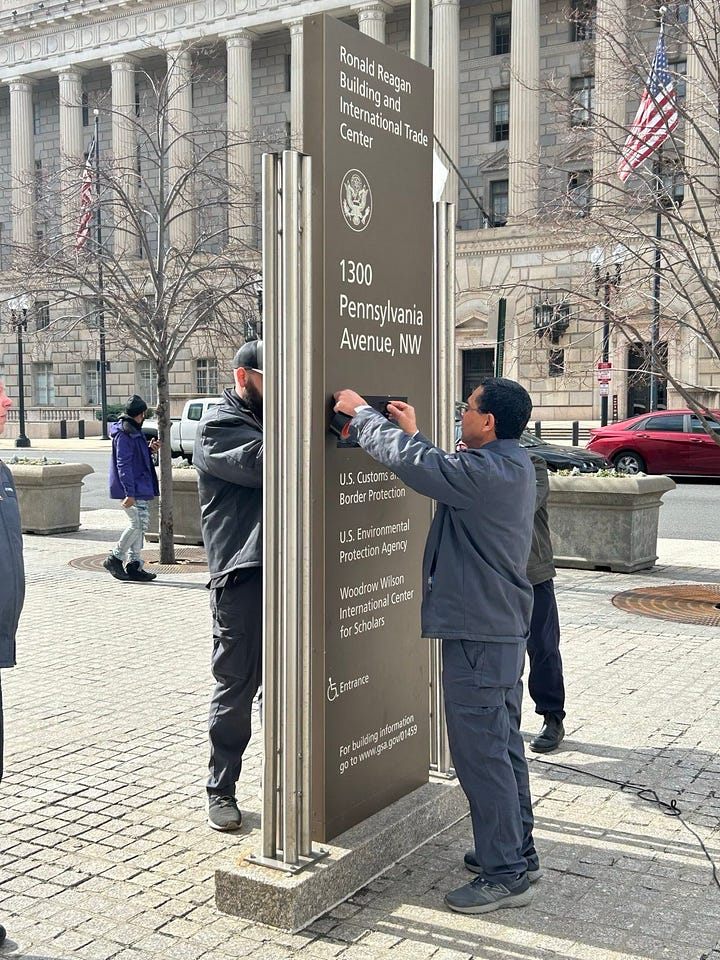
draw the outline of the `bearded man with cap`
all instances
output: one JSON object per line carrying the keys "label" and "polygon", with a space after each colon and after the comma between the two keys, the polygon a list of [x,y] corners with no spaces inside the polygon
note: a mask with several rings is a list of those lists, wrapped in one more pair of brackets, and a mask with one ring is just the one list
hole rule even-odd
{"label": "bearded man with cap", "polygon": [[262,679],[263,421],[263,342],[258,340],[243,344],[233,359],[234,388],[225,389],[221,403],[209,409],[198,428],[192,459],[197,470],[203,538],[209,565],[213,633],[212,670],[215,680],[209,715],[210,760],[207,785],[209,826],[220,831],[238,830],[243,820],[236,799],[236,786],[242,767],[242,758],[251,736],[251,709]]}
{"label": "bearded man with cap", "polygon": [[150,453],[158,450],[160,445],[157,440],[148,441],[141,430],[147,411],[147,404],[139,395],[133,395],[127,402],[124,413],[119,420],[111,425],[112,453],[109,475],[110,498],[120,500],[128,521],[128,526],[102,565],[115,578],[122,581],[150,582],[156,579],[156,574],[144,570],[141,554],[145,534],[149,525],[149,501],[159,494],[158,482]]}

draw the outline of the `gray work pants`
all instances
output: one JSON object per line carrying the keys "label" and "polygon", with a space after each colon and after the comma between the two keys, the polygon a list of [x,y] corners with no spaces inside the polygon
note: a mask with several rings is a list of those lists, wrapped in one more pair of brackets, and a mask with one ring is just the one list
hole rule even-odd
{"label": "gray work pants", "polygon": [[536,864],[537,858],[532,837],[533,817],[528,773],[523,741],[519,731],[522,696],[521,678],[525,654],[525,644],[483,642],[460,640],[444,640],[442,645],[443,661],[443,680],[449,743],[455,769],[470,806],[476,857],[483,869],[482,876],[489,881],[503,883],[525,873],[529,863]]}

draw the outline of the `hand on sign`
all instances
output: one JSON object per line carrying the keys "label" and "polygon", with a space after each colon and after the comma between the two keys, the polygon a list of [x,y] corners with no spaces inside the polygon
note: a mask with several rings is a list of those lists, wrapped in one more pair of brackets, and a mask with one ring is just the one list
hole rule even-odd
{"label": "hand on sign", "polygon": [[355,417],[356,407],[366,405],[366,400],[354,391],[349,389],[344,389],[334,393],[335,405],[334,410],[345,414],[351,417]]}
{"label": "hand on sign", "polygon": [[412,435],[417,432],[416,416],[414,407],[402,401],[396,400],[388,403],[387,408],[388,416],[407,434]]}

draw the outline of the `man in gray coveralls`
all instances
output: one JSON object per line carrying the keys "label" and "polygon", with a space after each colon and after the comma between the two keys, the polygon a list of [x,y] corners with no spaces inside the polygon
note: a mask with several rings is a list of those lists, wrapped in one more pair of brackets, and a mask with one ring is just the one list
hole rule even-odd
{"label": "man in gray coveralls", "polygon": [[361,447],[390,469],[411,488],[437,501],[437,510],[427,538],[423,566],[422,636],[443,638],[443,677],[448,733],[454,765],[470,805],[475,847],[466,857],[465,865],[479,876],[445,896],[445,902],[452,910],[473,914],[526,905],[533,899],[530,884],[541,875],[532,836],[533,820],[527,765],[519,729],[522,694],[521,678],[534,594],[526,575],[535,506],[535,471],[527,453],[517,442],[530,417],[532,402],[523,387],[508,379],[486,377],[469,398],[462,425],[462,439],[469,449],[459,453],[445,453],[417,431],[414,408],[397,400],[386,408],[396,427],[349,389],[335,393],[336,410],[353,417],[352,427]]}

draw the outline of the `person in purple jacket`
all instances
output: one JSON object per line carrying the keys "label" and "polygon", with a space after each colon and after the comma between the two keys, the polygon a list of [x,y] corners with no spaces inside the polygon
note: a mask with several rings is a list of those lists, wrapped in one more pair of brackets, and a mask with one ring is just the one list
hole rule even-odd
{"label": "person in purple jacket", "polygon": [[151,460],[151,452],[159,450],[159,442],[153,439],[148,442],[142,431],[142,425],[147,413],[147,404],[139,395],[133,395],[127,402],[124,415],[111,426],[112,452],[109,475],[110,498],[120,500],[128,520],[128,526],[102,565],[115,578],[122,581],[149,582],[156,579],[156,574],[144,570],[141,554],[145,534],[149,525],[149,501],[159,494],[159,488],[156,473]]}

